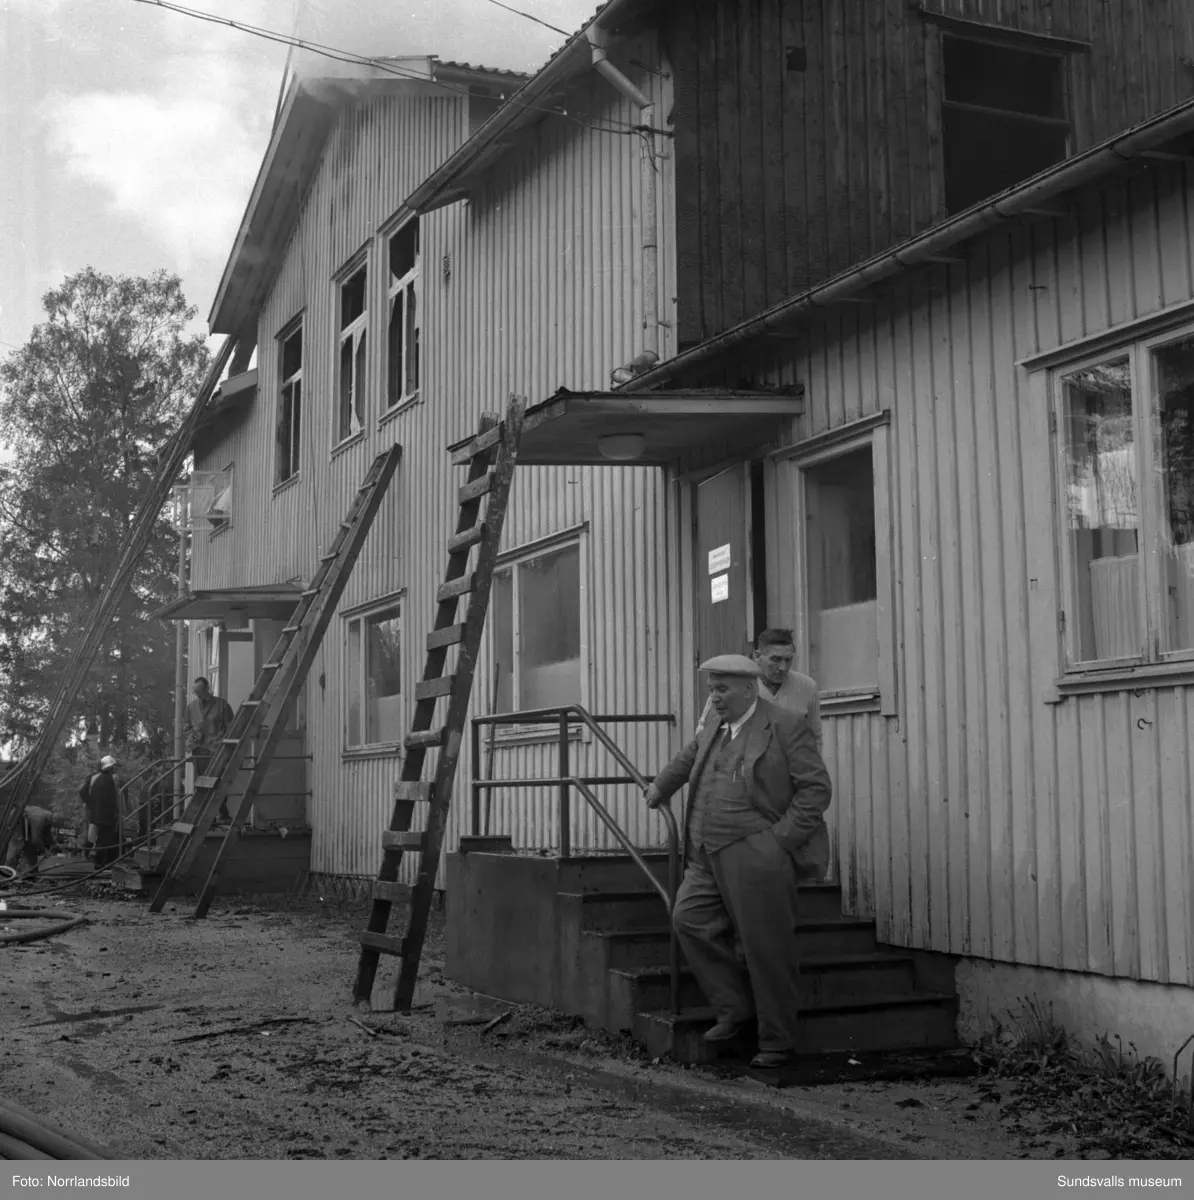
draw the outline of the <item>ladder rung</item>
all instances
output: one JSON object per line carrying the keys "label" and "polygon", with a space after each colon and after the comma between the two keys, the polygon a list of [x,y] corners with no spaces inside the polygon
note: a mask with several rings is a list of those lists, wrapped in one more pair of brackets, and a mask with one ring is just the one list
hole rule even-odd
{"label": "ladder rung", "polygon": [[431,799],[433,788],[433,784],[429,782],[415,782],[399,781],[394,784],[394,800],[418,803],[428,803]]}
{"label": "ladder rung", "polygon": [[488,471],[485,475],[460,487],[458,491],[459,504],[464,504],[482,497],[491,490],[493,482],[493,473]]}
{"label": "ladder rung", "polygon": [[404,939],[385,934],[375,933],[368,931],[360,931],[359,938],[362,947],[399,957],[403,954]]}
{"label": "ladder rung", "polygon": [[437,592],[437,602],[442,602],[456,598],[467,593],[472,590],[473,576],[471,572],[458,579],[449,581],[441,585]]}
{"label": "ladder rung", "polygon": [[391,831],[387,830],[382,833],[382,847],[385,852],[419,850],[423,849],[426,834],[422,831]]}
{"label": "ladder rung", "polygon": [[500,442],[505,427],[500,424],[477,436],[454,454],[452,458],[452,463],[457,466],[468,465],[473,459],[490,450]]}
{"label": "ladder rung", "polygon": [[239,745],[242,739],[234,737],[222,739],[222,744],[233,746]]}
{"label": "ladder rung", "polygon": [[420,701],[450,695],[455,682],[455,675],[449,675],[444,677],[418,682],[415,688],[415,701]]}
{"label": "ladder rung", "polygon": [[469,529],[455,535],[449,540],[448,551],[450,555],[458,553],[483,541],[486,525],[482,522]]}
{"label": "ladder rung", "polygon": [[198,790],[200,788],[210,789],[219,785],[219,777],[215,776],[198,776],[195,780],[195,786]]}
{"label": "ladder rung", "polygon": [[464,639],[465,625],[461,622],[430,633],[427,638],[427,647],[428,651],[444,648],[461,643]]}
{"label": "ladder rung", "polygon": [[262,666],[262,670],[276,670],[280,669],[282,665],[282,661],[268,662]]}
{"label": "ladder rung", "polygon": [[294,633],[298,632],[301,628],[301,625],[290,625],[283,628],[283,634]]}
{"label": "ladder rung", "polygon": [[408,734],[404,742],[405,749],[417,749],[441,746],[445,730],[441,729],[415,732]]}
{"label": "ladder rung", "polygon": [[317,588],[302,591],[300,594],[300,598],[305,598],[317,596],[321,589]]}
{"label": "ladder rung", "polygon": [[321,556],[318,561],[322,563],[332,562],[340,556],[340,550],[335,550]]}
{"label": "ladder rung", "polygon": [[171,828],[173,832],[184,835],[188,835],[192,833],[195,827],[192,823],[177,821],[172,824]]}
{"label": "ladder rung", "polygon": [[372,884],[372,899],[377,900],[382,900],[392,903],[403,903],[409,899],[409,886],[401,883],[376,880]]}

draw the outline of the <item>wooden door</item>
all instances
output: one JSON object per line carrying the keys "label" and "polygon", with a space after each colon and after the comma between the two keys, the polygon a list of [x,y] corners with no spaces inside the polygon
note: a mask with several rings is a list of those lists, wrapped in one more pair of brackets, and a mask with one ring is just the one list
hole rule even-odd
{"label": "wooden door", "polygon": [[[253,827],[266,829],[284,826],[292,830],[309,825],[307,798],[309,777],[306,758],[305,715],[306,684],[300,691],[285,734],[277,744],[273,758],[253,807]],[[252,624],[255,668],[258,673],[270,658],[285,625],[283,621],[254,620]],[[259,746],[263,744],[268,733],[266,726],[257,740]]]}
{"label": "wooden door", "polygon": [[694,558],[695,616],[694,647],[698,664],[711,656],[730,653],[749,654],[753,635],[753,600],[751,580],[750,478],[748,464],[739,464],[694,486]]}

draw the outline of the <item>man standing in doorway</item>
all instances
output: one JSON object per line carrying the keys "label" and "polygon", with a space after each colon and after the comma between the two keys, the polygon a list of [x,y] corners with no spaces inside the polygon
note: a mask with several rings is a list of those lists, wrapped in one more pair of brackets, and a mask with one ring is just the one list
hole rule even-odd
{"label": "man standing in doorway", "polygon": [[759,697],[760,666],[742,655],[723,655],[705,662],[713,714],[700,734],[658,776],[646,791],[648,804],[659,808],[687,782],[690,798],[685,841],[687,864],[672,918],[682,949],[718,1019],[704,1037],[711,1043],[730,1043],[753,1018],[757,1019],[759,1051],[751,1065],[768,1070],[784,1066],[796,1051],[799,967],[796,928],[799,881],[819,878],[828,864],[829,841],[824,816],[831,799],[831,785],[807,717],[799,717]]}
{"label": "man standing in doorway", "polygon": [[111,755],[101,759],[99,771],[91,776],[83,788],[89,826],[89,838],[94,848],[94,861],[97,870],[102,870],[119,857],[119,840],[122,815],[119,789],[115,777],[118,763]]}
{"label": "man standing in doorway", "polygon": [[[812,678],[793,669],[796,651],[793,633],[790,629],[768,628],[757,636],[753,659],[760,669],[759,694],[761,698],[808,720],[819,752],[822,747],[822,733],[819,710],[819,692],[817,683]],[[697,726],[696,737],[699,737],[713,710],[711,698],[706,703]]]}
{"label": "man standing in doorway", "polygon": [[[234,713],[229,703],[212,692],[207,677],[198,677],[193,687],[194,699],[189,703],[187,711],[188,729],[188,753],[193,763],[196,778],[205,774],[211,759],[218,750],[220,742],[233,720]],[[221,821],[230,820],[226,804],[222,802],[218,816]]]}

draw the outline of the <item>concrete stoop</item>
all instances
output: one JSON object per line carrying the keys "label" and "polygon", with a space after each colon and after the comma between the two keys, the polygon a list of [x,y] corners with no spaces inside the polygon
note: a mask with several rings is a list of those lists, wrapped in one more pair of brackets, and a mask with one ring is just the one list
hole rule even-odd
{"label": "concrete stoop", "polygon": [[[481,918],[475,930],[449,923],[449,974],[478,991],[513,1000],[532,1001],[583,1018],[588,1027],[633,1037],[654,1057],[670,1057],[683,1063],[706,1063],[754,1052],[753,1035],[748,1031],[737,1044],[714,1050],[702,1038],[714,1019],[691,971],[682,965],[679,1014],[670,1013],[669,930],[662,900],[628,856],[606,855],[558,860],[533,866],[526,855],[468,855],[473,865],[449,867],[449,912]],[[952,986],[952,970],[923,973],[919,956],[880,946],[873,922],[843,917],[840,889],[830,884],[803,886],[797,934],[801,956],[801,1055],[956,1051],[957,996]],[[535,957],[539,995],[507,995],[495,984],[499,973],[511,981],[514,960],[533,952],[525,938],[537,929],[541,951]],[[662,881],[666,873],[666,855],[648,854],[648,864]],[[501,920],[484,919],[496,910],[484,900],[500,889]],[[466,902],[455,907],[452,879]],[[476,948],[469,972],[469,940]],[[486,971],[482,961],[506,965]],[[476,871],[471,893],[464,880]]]}

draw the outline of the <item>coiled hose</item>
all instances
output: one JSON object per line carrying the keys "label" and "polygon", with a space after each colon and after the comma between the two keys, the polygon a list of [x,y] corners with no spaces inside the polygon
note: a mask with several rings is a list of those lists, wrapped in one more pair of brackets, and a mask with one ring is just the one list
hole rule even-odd
{"label": "coiled hose", "polygon": [[0,945],[24,944],[60,934],[85,922],[87,918],[81,915],[51,910],[9,908],[0,912],[0,921],[11,919],[37,919],[50,921],[54,923],[37,928],[15,932],[0,933]]}
{"label": "coiled hose", "polygon": [[0,1095],[0,1157],[7,1159],[44,1159],[74,1161],[114,1159],[114,1155],[82,1139],[59,1126],[38,1117],[30,1111]]}

